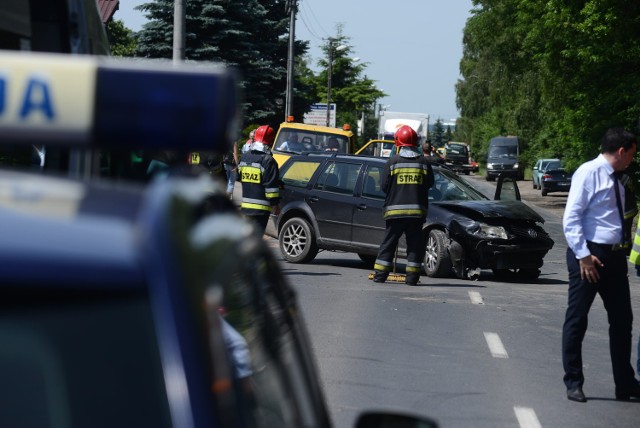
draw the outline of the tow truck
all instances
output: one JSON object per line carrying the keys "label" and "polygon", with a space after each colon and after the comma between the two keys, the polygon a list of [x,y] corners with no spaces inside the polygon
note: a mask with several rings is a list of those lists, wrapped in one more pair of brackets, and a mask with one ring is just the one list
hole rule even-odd
{"label": "tow truck", "polygon": [[295,122],[293,117],[289,116],[286,122],[281,123],[276,136],[272,152],[274,158],[280,167],[293,154],[298,154],[318,152],[323,152],[331,150],[328,144],[330,138],[335,138],[337,145],[336,153],[341,154],[347,154],[354,153],[355,149],[355,137],[348,124],[346,124],[341,128],[313,125]]}
{"label": "tow truck", "polygon": [[[0,245],[0,426],[181,427],[331,427],[331,423],[305,324],[293,289],[288,284],[267,244],[226,198],[224,185],[181,164],[167,174],[140,181],[130,172],[142,152],[162,150],[185,152],[203,150],[228,151],[237,135],[238,106],[236,77],[229,69],[209,65],[124,62],[89,56],[0,51],[0,139],[3,151],[44,147],[44,165],[21,170],[0,168],[0,222],[4,230]],[[372,411],[359,415],[355,428],[396,426],[431,427],[434,421],[411,415]],[[87,162],[87,173],[80,176],[58,168],[49,155],[75,151]]]}

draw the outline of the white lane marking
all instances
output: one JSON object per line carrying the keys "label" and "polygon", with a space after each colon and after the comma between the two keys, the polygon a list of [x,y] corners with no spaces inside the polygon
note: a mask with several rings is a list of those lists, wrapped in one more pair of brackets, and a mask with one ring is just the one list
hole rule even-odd
{"label": "white lane marking", "polygon": [[508,354],[501,341],[497,333],[488,332],[484,332],[485,339],[487,343],[492,356],[495,358],[508,358]]}
{"label": "white lane marking", "polygon": [[471,302],[474,304],[483,305],[484,303],[483,299],[480,293],[475,291],[470,291],[468,292]]}
{"label": "white lane marking", "polygon": [[540,428],[542,427],[539,421],[535,412],[532,408],[514,406],[514,411],[518,420],[520,428]]}

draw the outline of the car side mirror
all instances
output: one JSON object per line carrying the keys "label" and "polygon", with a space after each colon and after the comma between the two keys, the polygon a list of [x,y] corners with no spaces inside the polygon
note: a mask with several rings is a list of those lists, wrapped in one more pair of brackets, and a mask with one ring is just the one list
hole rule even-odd
{"label": "car side mirror", "polygon": [[516,181],[513,177],[505,176],[501,174],[498,178],[494,200],[515,200],[520,201],[521,197]]}
{"label": "car side mirror", "polygon": [[355,425],[355,428],[437,428],[438,424],[431,419],[425,417],[386,412],[365,412],[359,416]]}

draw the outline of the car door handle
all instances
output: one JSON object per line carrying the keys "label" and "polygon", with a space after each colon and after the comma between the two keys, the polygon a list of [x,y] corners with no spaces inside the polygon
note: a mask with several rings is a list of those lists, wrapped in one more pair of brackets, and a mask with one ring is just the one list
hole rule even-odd
{"label": "car door handle", "polygon": [[309,196],[309,202],[318,202],[319,200],[319,198],[315,196],[311,196],[310,198]]}
{"label": "car door handle", "polygon": [[362,211],[367,209],[368,208],[366,204],[359,204],[357,207],[358,210]]}

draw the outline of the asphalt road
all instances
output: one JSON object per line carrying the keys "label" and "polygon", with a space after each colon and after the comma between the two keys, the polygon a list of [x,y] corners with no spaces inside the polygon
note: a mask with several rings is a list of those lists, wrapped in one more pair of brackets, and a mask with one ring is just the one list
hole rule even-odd
{"label": "asphalt road", "polygon": [[[566,400],[560,351],[562,325],[566,303],[567,275],[564,261],[566,245],[561,232],[562,196],[551,194],[543,198],[531,188],[531,182],[519,182],[523,199],[546,218],[545,227],[556,243],[545,259],[540,278],[532,283],[497,282],[490,271],[483,271],[479,281],[423,278],[417,288],[391,283],[375,286],[368,278],[369,271],[354,254],[321,252],[311,264],[301,265],[280,261],[283,272],[297,292],[311,338],[335,427],[352,427],[359,412],[374,409],[388,409],[433,417],[443,427],[600,427],[604,426],[637,427],[640,403],[615,402],[609,355],[606,314],[599,299],[594,303],[584,344],[585,390],[589,403],[583,404]],[[640,281],[632,274],[632,304],[637,311],[640,306]],[[480,188],[491,190],[492,185],[479,176],[470,178]],[[634,363],[640,325],[637,316],[634,325]],[[278,257],[277,240],[267,239]]]}

